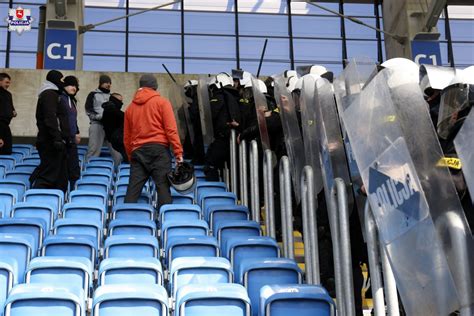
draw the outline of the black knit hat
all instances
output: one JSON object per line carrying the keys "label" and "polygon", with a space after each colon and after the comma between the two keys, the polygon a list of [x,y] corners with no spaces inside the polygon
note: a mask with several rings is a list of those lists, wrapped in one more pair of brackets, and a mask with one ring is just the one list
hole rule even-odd
{"label": "black knit hat", "polygon": [[64,86],[73,86],[79,89],[79,84],[78,79],[74,76],[66,76],[63,81],[64,81]]}
{"label": "black knit hat", "polygon": [[142,75],[139,82],[140,88],[142,87],[146,87],[151,88],[155,90],[157,90],[158,86],[157,82],[156,77],[150,74],[145,74],[143,75]]}
{"label": "black knit hat", "polygon": [[105,83],[110,83],[110,84],[112,83],[111,79],[108,75],[104,74],[102,74],[101,76],[100,74],[99,82],[99,86]]}
{"label": "black knit hat", "polygon": [[63,74],[59,71],[55,70],[50,70],[47,75],[45,79],[56,85],[61,86],[62,84],[61,79],[63,78]]}

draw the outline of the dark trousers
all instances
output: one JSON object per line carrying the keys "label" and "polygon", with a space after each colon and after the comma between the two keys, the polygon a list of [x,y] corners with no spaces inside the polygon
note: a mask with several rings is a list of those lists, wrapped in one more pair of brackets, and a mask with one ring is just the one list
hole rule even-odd
{"label": "dark trousers", "polygon": [[67,160],[68,178],[71,191],[72,190],[73,190],[76,182],[80,177],[80,173],[81,173],[79,160],[77,146],[75,143],[72,143],[67,146]]}
{"label": "dark trousers", "polygon": [[38,143],[36,144],[41,161],[39,166],[35,169],[30,178],[30,182],[32,183],[32,188],[43,189],[59,189],[66,193],[68,182],[67,153],[65,148],[62,150],[56,150],[51,143]]}
{"label": "dark trousers", "polygon": [[113,148],[121,154],[123,161],[121,162],[125,162],[128,163],[128,156],[127,156],[123,141],[123,129],[119,129],[114,132],[111,136],[110,142]]}
{"label": "dark trousers", "polygon": [[205,159],[205,167],[204,171],[206,176],[206,181],[219,181],[219,174],[218,170],[222,170],[224,167],[226,161],[228,166],[230,166],[229,162],[230,158],[229,139],[224,137],[222,138],[216,138],[210,145],[207,151]]}
{"label": "dark trousers", "polygon": [[12,154],[12,136],[11,131],[9,125],[4,122],[0,122],[0,137],[3,141],[4,143],[3,147],[0,148],[0,154],[3,155],[8,155]]}
{"label": "dark trousers", "polygon": [[133,151],[131,159],[131,165],[130,178],[125,199],[125,203],[137,203],[143,188],[146,182],[149,178],[151,176],[156,185],[158,196],[158,209],[163,205],[172,203],[170,188],[167,176],[167,173],[171,171],[171,159],[169,149],[163,145],[157,144],[147,144]]}

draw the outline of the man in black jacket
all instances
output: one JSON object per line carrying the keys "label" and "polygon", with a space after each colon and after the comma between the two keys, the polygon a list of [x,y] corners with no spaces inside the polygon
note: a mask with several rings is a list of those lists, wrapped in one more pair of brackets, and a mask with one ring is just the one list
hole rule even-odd
{"label": "man in black jacket", "polygon": [[101,120],[105,133],[105,137],[107,141],[111,144],[113,148],[121,154],[124,162],[128,162],[128,157],[126,153],[123,141],[124,127],[124,113],[121,109],[123,105],[123,97],[118,93],[112,93],[110,96],[109,101],[102,104],[103,114]]}
{"label": "man in black jacket", "polygon": [[64,85],[62,81],[63,76],[61,72],[54,70],[48,72],[45,82],[40,89],[37,105],[36,116],[38,131],[36,146],[40,155],[41,163],[35,170],[30,178],[33,188],[40,188],[59,189],[66,193],[68,182],[66,146],[70,139],[68,116],[66,109],[60,104],[60,95]]}
{"label": "man in black jacket", "polygon": [[13,105],[12,94],[8,90],[11,81],[11,77],[6,73],[0,73],[0,138],[3,142],[3,146],[0,147],[0,154],[5,155],[10,155],[12,152],[12,136],[11,131],[9,125],[13,117],[16,117],[17,114]]}

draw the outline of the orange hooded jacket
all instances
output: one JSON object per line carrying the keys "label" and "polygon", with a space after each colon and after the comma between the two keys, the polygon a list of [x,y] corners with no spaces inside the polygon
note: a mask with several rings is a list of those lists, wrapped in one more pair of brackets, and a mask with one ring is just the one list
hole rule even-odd
{"label": "orange hooded jacket", "polygon": [[125,112],[124,133],[124,145],[130,160],[133,151],[146,144],[154,143],[158,143],[168,147],[172,146],[176,158],[182,157],[183,152],[172,107],[169,101],[161,96],[158,92],[150,88],[141,88],[136,92],[133,100]]}

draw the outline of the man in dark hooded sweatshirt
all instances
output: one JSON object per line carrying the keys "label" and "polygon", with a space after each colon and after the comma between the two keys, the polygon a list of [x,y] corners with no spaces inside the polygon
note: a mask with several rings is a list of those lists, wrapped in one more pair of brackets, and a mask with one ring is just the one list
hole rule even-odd
{"label": "man in dark hooded sweatshirt", "polygon": [[66,193],[68,184],[67,161],[67,156],[66,147],[70,137],[68,114],[65,107],[61,106],[60,95],[64,86],[62,73],[56,70],[52,70],[48,72],[45,81],[40,89],[39,94],[36,111],[36,116],[38,131],[36,146],[38,150],[41,161],[40,165],[37,167],[30,178],[33,188],[42,189],[59,189]]}
{"label": "man in dark hooded sweatshirt", "polygon": [[12,119],[17,116],[15,109],[13,105],[13,101],[12,94],[8,90],[11,81],[11,77],[6,73],[0,73],[0,137],[4,144],[0,148],[0,154],[5,155],[10,155],[12,152],[12,136],[11,131],[9,126]]}
{"label": "man in dark hooded sweatshirt", "polygon": [[128,157],[126,153],[123,141],[124,125],[124,118],[125,114],[121,109],[123,105],[123,97],[118,93],[112,93],[109,99],[109,101],[102,104],[103,109],[104,109],[102,117],[101,122],[104,128],[106,140],[111,144],[113,148],[121,154],[124,162],[128,162]]}

